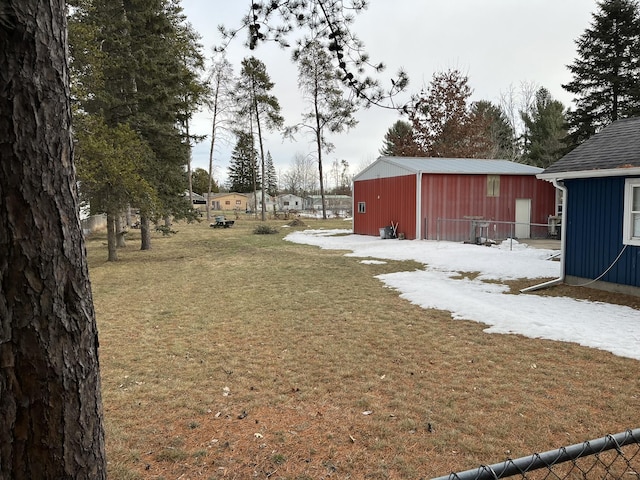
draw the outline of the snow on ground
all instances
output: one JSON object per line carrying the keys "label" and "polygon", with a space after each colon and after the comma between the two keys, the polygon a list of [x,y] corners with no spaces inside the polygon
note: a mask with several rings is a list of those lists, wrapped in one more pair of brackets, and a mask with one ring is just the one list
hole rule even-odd
{"label": "snow on ground", "polygon": [[[489,247],[442,241],[414,240],[385,240],[378,237],[351,234],[351,230],[309,230],[293,232],[285,237],[287,241],[318,246],[324,249],[350,250],[347,256],[363,258],[363,263],[375,263],[384,260],[414,260],[425,265],[425,269],[377,276],[387,286],[400,292],[400,296],[424,308],[433,308],[450,311],[454,319],[472,320],[488,325],[487,333],[520,334],[530,337],[577,343],[584,346],[601,349],[617,355],[640,360],[640,311],[624,306],[559,297],[546,297],[535,295],[505,295],[507,286],[482,280],[508,280],[525,278],[532,279],[560,276],[560,263],[549,259],[559,251],[530,248],[525,244],[507,240],[501,244]],[[459,272],[479,272],[473,280],[460,277]]]}

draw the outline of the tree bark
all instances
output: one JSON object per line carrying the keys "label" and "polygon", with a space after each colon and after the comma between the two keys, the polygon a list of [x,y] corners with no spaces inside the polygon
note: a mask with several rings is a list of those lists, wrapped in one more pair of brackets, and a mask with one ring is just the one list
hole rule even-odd
{"label": "tree bark", "polygon": [[116,222],[115,215],[111,213],[107,213],[107,235],[108,257],[108,261],[113,262],[118,260],[117,250],[116,233]]}
{"label": "tree bark", "polygon": [[142,212],[141,211],[140,219],[141,241],[141,250],[151,250],[151,240],[150,223],[148,215]]}
{"label": "tree bark", "polygon": [[66,21],[64,0],[3,0],[0,16],[0,213],[0,413],[0,478],[23,479],[106,479],[102,404],[101,400],[97,332],[84,243],[79,217],[71,135],[68,68],[66,58]]}
{"label": "tree bark", "polygon": [[322,161],[322,131],[320,123],[320,115],[317,95],[314,101],[316,126],[315,128],[316,144],[318,159],[319,182],[322,207],[322,215],[323,219],[327,219],[324,184],[324,177]]}
{"label": "tree bark", "polygon": [[126,237],[127,231],[125,227],[127,220],[126,215],[120,211],[116,217],[116,248],[126,248]]}

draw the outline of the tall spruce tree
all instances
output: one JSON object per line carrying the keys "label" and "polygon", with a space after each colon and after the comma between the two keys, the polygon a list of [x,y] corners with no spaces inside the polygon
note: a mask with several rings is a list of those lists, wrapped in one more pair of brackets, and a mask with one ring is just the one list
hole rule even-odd
{"label": "tall spruce tree", "polygon": [[152,211],[141,205],[141,249],[151,248],[149,222],[171,214],[180,217],[188,216],[191,206],[184,196],[189,184],[185,172],[189,157],[189,145],[180,126],[197,106],[193,98],[196,87],[196,74],[201,57],[195,35],[184,22],[185,18],[178,3],[173,0],[135,0],[124,2],[114,2],[107,0],[95,0],[91,2],[80,1],[72,12],[70,33],[73,83],[78,107],[89,114],[103,117],[107,126],[112,127],[125,123],[138,133],[153,151],[153,156],[138,167],[138,172],[155,190],[159,201]]}
{"label": "tall spruce tree", "polygon": [[525,127],[524,140],[524,152],[522,156],[522,162],[542,168],[548,167],[562,156],[566,147],[565,143],[567,132],[563,103],[553,99],[547,88],[540,88],[536,93],[534,102],[529,112],[521,112]]}
{"label": "tall spruce tree", "polygon": [[481,144],[486,145],[487,149],[485,152],[478,152],[480,157],[488,159],[508,159],[513,160],[517,158],[518,151],[516,137],[515,133],[509,122],[507,117],[502,108],[486,100],[480,100],[472,104],[471,111],[471,116],[478,117],[476,121],[480,125],[484,125],[485,130],[481,135],[482,140]]}
{"label": "tall spruce tree", "polygon": [[604,0],[599,2],[590,27],[576,40],[577,50],[577,59],[568,67],[573,76],[573,80],[562,87],[575,95],[575,108],[568,112],[571,146],[577,146],[604,127],[617,119],[640,114],[640,25],[640,18],[638,4],[636,0]]}
{"label": "tall spruce tree", "polygon": [[237,142],[231,155],[230,163],[228,169],[228,186],[231,192],[248,193],[253,191],[255,185],[261,183],[260,173],[258,169],[257,159],[258,155],[254,145],[253,135],[251,133],[242,131],[236,131]]}
{"label": "tall spruce tree", "polygon": [[410,123],[402,120],[398,120],[391,126],[385,135],[383,142],[383,147],[379,150],[381,155],[390,156],[420,156],[422,152],[416,143],[413,137],[413,128]]}
{"label": "tall spruce tree", "polygon": [[278,184],[276,172],[271,153],[268,150],[266,160],[266,172],[265,170],[267,193],[271,196],[276,196],[278,193]]}

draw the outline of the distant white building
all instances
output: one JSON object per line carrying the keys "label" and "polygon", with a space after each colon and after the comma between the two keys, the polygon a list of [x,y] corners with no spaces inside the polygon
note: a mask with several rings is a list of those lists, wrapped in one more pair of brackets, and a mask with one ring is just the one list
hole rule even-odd
{"label": "distant white building", "polygon": [[277,204],[277,209],[280,211],[285,211],[294,210],[299,211],[304,208],[304,201],[302,197],[292,194],[283,194],[278,196],[276,200]]}
{"label": "distant white building", "polygon": [[[251,192],[247,194],[248,200],[249,209],[256,212],[262,211],[262,191],[258,189],[255,193]],[[275,207],[277,208],[276,198],[265,193],[265,212],[273,212]]]}
{"label": "distant white building", "polygon": [[[325,206],[326,210],[330,211],[334,214],[347,214],[351,212],[352,208],[352,197],[347,195],[325,195]],[[322,195],[309,195],[304,200],[305,209],[309,210],[322,211]]]}

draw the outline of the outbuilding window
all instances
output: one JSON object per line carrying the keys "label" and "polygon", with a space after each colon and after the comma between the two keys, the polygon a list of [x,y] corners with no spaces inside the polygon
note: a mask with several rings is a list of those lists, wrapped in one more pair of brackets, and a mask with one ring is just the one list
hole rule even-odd
{"label": "outbuilding window", "polygon": [[623,244],[640,246],[640,178],[630,178],[625,181],[624,215],[623,228]]}
{"label": "outbuilding window", "polygon": [[487,175],[487,197],[500,197],[500,175]]}
{"label": "outbuilding window", "polygon": [[358,213],[366,213],[366,203],[364,202],[358,202]]}

